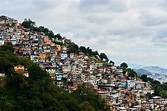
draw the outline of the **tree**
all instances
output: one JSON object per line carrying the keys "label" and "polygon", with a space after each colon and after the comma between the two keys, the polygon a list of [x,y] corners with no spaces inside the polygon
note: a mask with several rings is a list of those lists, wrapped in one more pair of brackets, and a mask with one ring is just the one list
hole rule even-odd
{"label": "tree", "polygon": [[127,71],[129,76],[132,77],[136,77],[137,75],[137,74],[133,69],[129,68],[125,70]]}
{"label": "tree", "polygon": [[124,62],[120,64],[120,66],[121,68],[126,69],[128,68],[128,64]]}
{"label": "tree", "polygon": [[105,60],[107,63],[109,59],[108,58],[106,54],[104,53],[100,53],[100,55],[99,56],[102,61]]}
{"label": "tree", "polygon": [[91,47],[87,47],[86,51],[88,55],[90,55],[91,57],[92,53],[92,49],[89,48]]}
{"label": "tree", "polygon": [[19,64],[20,64],[26,67],[30,67],[33,63],[33,62],[29,60],[29,58],[24,57],[20,57],[19,60]]}
{"label": "tree", "polygon": [[11,42],[6,42],[5,44],[0,47],[0,50],[3,51],[9,51],[14,52],[14,50],[13,46]]}
{"label": "tree", "polygon": [[95,110],[88,101],[84,101],[84,102],[79,105],[79,106],[81,110],[82,111],[95,111]]}
{"label": "tree", "polygon": [[166,90],[167,90],[167,82],[166,82],[162,84],[163,89]]}
{"label": "tree", "polygon": [[51,38],[55,37],[54,36],[54,34],[52,30],[49,30],[47,35]]}
{"label": "tree", "polygon": [[5,72],[7,72],[8,69],[13,67],[13,66],[10,61],[2,57],[0,57],[0,71]]}
{"label": "tree", "polygon": [[[104,110],[104,102],[101,102],[99,96],[95,95],[94,90],[92,90],[85,88],[79,88],[75,91],[71,93],[68,93],[52,83],[50,78],[46,71],[42,70],[37,64],[35,64],[28,59],[26,58],[19,58],[15,55],[14,55],[12,51],[8,50],[8,51],[4,51],[4,49],[6,50],[6,46],[5,48],[1,46],[0,49],[1,53],[0,54],[0,70],[5,72],[6,74],[6,84],[2,87],[0,84],[0,110],[7,111],[20,111],[18,110],[33,111],[39,110],[41,111],[44,109],[47,111],[54,111],[52,110],[61,111],[83,111],[87,110],[92,111],[100,111]],[[28,78],[22,75],[23,74],[17,74],[12,67],[19,64],[21,64],[28,68],[29,76]]]}
{"label": "tree", "polygon": [[142,74],[140,78],[142,79],[142,81],[147,82],[148,81],[147,76],[148,75],[143,74],[143,76]]}
{"label": "tree", "polygon": [[59,40],[63,39],[61,38],[63,37],[59,34],[57,34],[53,36],[55,37],[53,38],[57,38]]}
{"label": "tree", "polygon": [[29,78],[30,78],[34,80],[42,79],[50,76],[38,66],[36,64],[32,64],[29,68],[28,66]]}
{"label": "tree", "polygon": [[85,47],[84,46],[80,46],[79,49],[80,51],[86,54],[86,52],[87,52]]}
{"label": "tree", "polygon": [[68,47],[69,48],[69,52],[72,53],[76,53],[74,54],[78,53],[78,48],[79,50],[78,45],[74,44],[76,43],[71,42]]}
{"label": "tree", "polygon": [[167,98],[167,90],[164,90],[160,91],[160,94],[162,98]]}
{"label": "tree", "polygon": [[98,51],[92,51],[92,55],[95,57],[99,56],[99,55]]}
{"label": "tree", "polygon": [[23,20],[22,25],[26,28],[31,28],[35,27],[35,22],[30,19],[24,19],[24,22]]}
{"label": "tree", "polygon": [[109,63],[112,65],[116,64],[114,63],[111,59]]}

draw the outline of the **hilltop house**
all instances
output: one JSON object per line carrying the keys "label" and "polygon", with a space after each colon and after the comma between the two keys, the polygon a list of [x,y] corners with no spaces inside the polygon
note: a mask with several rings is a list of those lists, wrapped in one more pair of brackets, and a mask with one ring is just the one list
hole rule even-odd
{"label": "hilltop house", "polygon": [[27,77],[29,77],[29,75],[28,71],[26,71],[24,66],[22,65],[18,65],[14,66],[14,69],[17,73],[22,74]]}

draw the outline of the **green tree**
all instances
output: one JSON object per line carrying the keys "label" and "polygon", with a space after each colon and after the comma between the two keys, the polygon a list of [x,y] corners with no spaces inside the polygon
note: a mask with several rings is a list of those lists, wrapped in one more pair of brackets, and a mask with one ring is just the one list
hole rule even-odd
{"label": "green tree", "polygon": [[78,49],[78,45],[74,44],[76,43],[71,42],[68,47],[69,48],[68,52],[69,50],[69,53],[76,53],[74,54],[78,53],[79,47]]}
{"label": "green tree", "polygon": [[99,56],[102,61],[105,60],[107,63],[109,59],[108,58],[106,54],[104,53],[100,53],[100,55]]}
{"label": "green tree", "polygon": [[167,82],[166,82],[162,84],[162,88],[165,90],[167,90]]}
{"label": "green tree", "polygon": [[32,64],[29,68],[28,66],[29,78],[30,78],[34,80],[46,78],[49,78],[49,75],[38,66],[36,64]]}
{"label": "green tree", "polygon": [[92,107],[90,103],[88,101],[84,101],[84,102],[79,105],[79,106],[81,110],[79,111],[97,111],[93,108],[95,107]]}
{"label": "green tree", "polygon": [[0,47],[0,50],[3,51],[9,51],[14,52],[14,50],[13,46],[11,42],[6,42],[5,44]]}
{"label": "green tree", "polygon": [[30,58],[23,57],[20,57],[19,60],[19,64],[20,64],[26,67],[27,68],[29,67],[34,63],[28,59]]}
{"label": "green tree", "polygon": [[13,67],[12,63],[8,60],[3,57],[0,57],[0,71],[3,72],[7,72],[8,69],[12,67]]}
{"label": "green tree", "polygon": [[22,25],[26,28],[30,28],[31,29],[36,26],[35,22],[30,19],[24,19],[24,22],[23,20]]}
{"label": "green tree", "polygon": [[167,90],[164,90],[160,91],[160,94],[162,98],[167,98]]}
{"label": "green tree", "polygon": [[133,69],[129,68],[127,69],[126,69],[128,73],[129,76],[132,77],[136,77],[137,75],[137,74]]}
{"label": "green tree", "polygon": [[87,53],[90,57],[92,54],[92,49],[89,48],[91,47],[87,47],[86,50]]}
{"label": "green tree", "polygon": [[111,59],[109,63],[113,65],[115,64]]}
{"label": "green tree", "polygon": [[143,76],[142,74],[140,78],[142,79],[142,81],[147,82],[148,81],[147,76],[148,75],[143,74]]}
{"label": "green tree", "polygon": [[53,38],[55,38],[56,40],[56,37],[59,41],[60,39],[61,41],[62,37],[60,34],[56,34],[56,36],[55,34]]}
{"label": "green tree", "polygon": [[99,55],[98,51],[92,51],[92,56],[96,57],[97,59],[99,56]]}
{"label": "green tree", "polygon": [[83,46],[80,46],[79,49],[80,51],[86,54],[87,53],[87,49]]}
{"label": "green tree", "polygon": [[128,68],[128,64],[124,62],[120,64],[120,66],[121,68],[126,69]]}

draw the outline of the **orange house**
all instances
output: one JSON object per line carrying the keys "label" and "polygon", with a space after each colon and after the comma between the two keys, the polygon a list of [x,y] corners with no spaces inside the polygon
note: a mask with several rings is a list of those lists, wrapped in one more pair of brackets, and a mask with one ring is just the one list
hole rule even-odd
{"label": "orange house", "polygon": [[61,51],[61,46],[57,44],[55,44],[57,50],[60,51]]}
{"label": "orange house", "polygon": [[20,73],[27,77],[29,77],[29,75],[28,71],[25,71],[25,67],[22,65],[16,65],[18,66],[14,66],[14,70],[18,73],[20,74]]}
{"label": "orange house", "polygon": [[25,69],[23,65],[16,65],[18,66],[14,66],[14,69],[17,73],[21,73],[25,71]]}
{"label": "orange house", "polygon": [[46,54],[39,54],[39,59],[41,60],[45,60],[46,58]]}

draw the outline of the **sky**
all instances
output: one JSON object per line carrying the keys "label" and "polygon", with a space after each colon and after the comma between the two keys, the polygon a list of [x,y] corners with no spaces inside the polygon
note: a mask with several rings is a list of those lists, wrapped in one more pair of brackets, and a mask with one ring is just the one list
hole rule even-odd
{"label": "sky", "polygon": [[90,47],[91,49],[96,50],[100,53],[106,53],[109,59],[113,61],[118,65],[119,65],[123,62],[133,66],[132,64],[137,64],[147,66],[159,66],[167,69],[167,4],[167,0],[0,0],[0,15],[5,15],[12,18],[16,19],[21,23],[25,18],[29,18],[34,21],[35,21],[37,26],[44,26],[52,30],[55,34],[59,33],[63,36],[71,40],[80,46]]}

